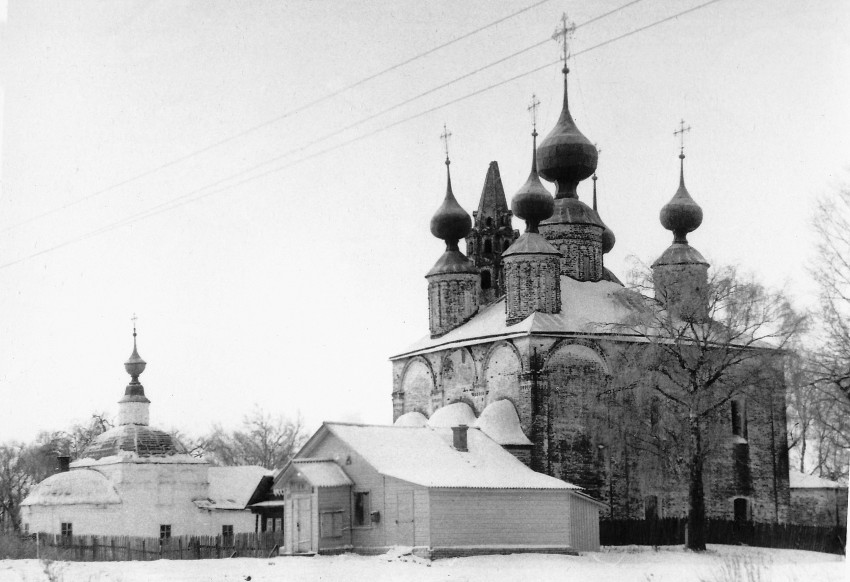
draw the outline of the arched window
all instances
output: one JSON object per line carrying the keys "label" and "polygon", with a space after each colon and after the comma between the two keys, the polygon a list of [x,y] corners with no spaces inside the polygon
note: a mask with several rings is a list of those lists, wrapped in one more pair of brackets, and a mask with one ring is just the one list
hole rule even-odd
{"label": "arched window", "polygon": [[489,238],[484,241],[484,252],[487,253],[492,253],[492,242]]}
{"label": "arched window", "polygon": [[481,275],[481,288],[486,290],[491,288],[492,283],[491,282],[491,276],[490,271],[486,270],[482,270]]}
{"label": "arched window", "polygon": [[487,217],[486,220],[486,226],[488,227],[492,227],[493,223],[493,221],[492,217]]}

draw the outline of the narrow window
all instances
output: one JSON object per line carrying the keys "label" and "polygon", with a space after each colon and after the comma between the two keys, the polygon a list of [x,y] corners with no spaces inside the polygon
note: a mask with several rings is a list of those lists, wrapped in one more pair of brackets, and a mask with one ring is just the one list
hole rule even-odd
{"label": "narrow window", "polygon": [[369,492],[355,492],[354,513],[354,524],[361,527],[371,525],[371,519],[370,514],[371,510],[370,503]]}
{"label": "narrow window", "polygon": [[733,435],[746,439],[747,433],[746,402],[742,399],[731,400],[732,432],[733,430]]}
{"label": "narrow window", "polygon": [[489,238],[484,241],[484,253],[492,253],[492,242]]}
{"label": "narrow window", "polygon": [[733,503],[734,513],[734,519],[735,523],[743,523],[749,521],[749,503],[747,499],[741,498],[736,498]]}
{"label": "narrow window", "polygon": [[282,531],[283,527],[282,526],[282,518],[274,518],[273,523],[272,531]]}
{"label": "narrow window", "polygon": [[491,279],[491,273],[487,270],[482,270],[481,275],[481,288],[487,290],[485,289],[490,289],[492,284]]}
{"label": "narrow window", "polygon": [[23,531],[24,535],[29,535],[29,523],[23,523]]}
{"label": "narrow window", "polygon": [[490,217],[489,216],[486,220],[486,226],[488,227],[492,227],[493,223],[493,219]]}
{"label": "narrow window", "polygon": [[658,497],[655,495],[649,495],[644,498],[645,512],[645,519],[649,521],[657,520],[659,518]]}
{"label": "narrow window", "polygon": [[474,243],[471,241],[469,241],[467,245],[467,255],[472,255],[474,252]]}
{"label": "narrow window", "polygon": [[162,540],[171,538],[171,524],[161,524],[160,527],[159,539]]}
{"label": "narrow window", "polygon": [[225,545],[232,545],[234,536],[233,525],[222,525],[222,543]]}
{"label": "narrow window", "polygon": [[63,522],[62,524],[61,522],[61,535],[64,537],[69,537],[73,535],[73,532],[72,523],[67,523]]}

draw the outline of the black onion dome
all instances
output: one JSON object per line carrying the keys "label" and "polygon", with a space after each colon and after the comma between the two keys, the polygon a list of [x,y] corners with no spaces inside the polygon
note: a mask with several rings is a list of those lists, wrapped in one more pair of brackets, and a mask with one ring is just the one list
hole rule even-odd
{"label": "black onion dome", "polygon": [[533,155],[531,171],[526,182],[514,195],[511,202],[512,213],[527,222],[527,232],[537,232],[537,228],[540,222],[552,216],[554,209],[554,200],[551,195],[541,182],[538,175],[537,168],[536,137],[536,130],[533,134]]}
{"label": "black onion dome", "polygon": [[446,241],[449,247],[457,245],[457,241],[465,237],[470,231],[472,227],[472,221],[470,216],[459,204],[455,198],[452,191],[450,175],[448,168],[449,164],[447,160],[447,186],[446,195],[443,202],[432,218],[430,224],[430,231],[436,237]]}
{"label": "black onion dome", "polygon": [[703,213],[701,208],[690,195],[684,183],[683,170],[684,155],[680,154],[681,165],[680,172],[680,184],[675,196],[660,210],[660,221],[664,228],[674,233],[674,242],[687,244],[686,234],[699,227],[703,218]]}
{"label": "black onion dome", "polygon": [[568,102],[567,80],[565,75],[563,108],[557,124],[542,142],[537,151],[539,158],[538,169],[541,176],[546,180],[557,183],[556,198],[577,198],[576,187],[578,182],[591,176],[597,167],[598,157],[597,149],[582,133],[577,127],[569,111]]}
{"label": "black onion dome", "polygon": [[169,456],[177,454],[187,454],[187,450],[177,439],[167,432],[144,425],[127,424],[115,427],[96,437],[85,449],[81,457],[97,459],[118,455],[123,452],[134,453],[140,457],[163,456]]}
{"label": "black onion dome", "polygon": [[135,337],[135,331],[134,333],[134,346],[133,351],[129,359],[125,362],[124,366],[126,371],[133,379],[137,379],[140,374],[146,369],[146,363],[139,355],[137,349]]}

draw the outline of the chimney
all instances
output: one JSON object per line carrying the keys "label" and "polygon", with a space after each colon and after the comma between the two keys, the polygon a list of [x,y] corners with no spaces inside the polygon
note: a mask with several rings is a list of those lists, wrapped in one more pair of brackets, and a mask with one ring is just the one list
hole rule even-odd
{"label": "chimney", "polygon": [[453,447],[460,452],[467,452],[468,450],[467,442],[468,426],[464,424],[458,426],[452,427],[453,433]]}
{"label": "chimney", "polygon": [[59,467],[58,472],[69,472],[70,455],[62,454],[57,456],[58,461],[59,463]]}

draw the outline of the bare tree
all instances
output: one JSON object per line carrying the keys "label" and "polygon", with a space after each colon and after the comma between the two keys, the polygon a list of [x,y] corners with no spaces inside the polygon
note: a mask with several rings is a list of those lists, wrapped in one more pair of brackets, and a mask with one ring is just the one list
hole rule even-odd
{"label": "bare tree", "polygon": [[819,335],[812,366],[816,384],[821,390],[830,394],[835,398],[834,405],[843,407],[845,416],[850,414],[850,188],[845,187],[829,198],[821,199],[815,213],[814,224],[818,238],[817,259],[813,268],[813,274],[820,288]]}
{"label": "bare tree", "polygon": [[758,384],[781,385],[781,356],[786,345],[803,328],[805,318],[794,311],[782,295],[768,291],[754,280],[742,277],[732,268],[716,270],[707,283],[701,307],[682,310],[685,319],[672,316],[652,294],[654,287],[651,273],[644,271],[636,290],[644,296],[642,301],[629,301],[643,307],[633,319],[617,328],[638,336],[643,342],[632,343],[623,349],[619,368],[622,377],[613,384],[632,389],[640,387],[661,399],[674,413],[667,416],[668,428],[687,452],[683,463],[687,469],[689,486],[688,547],[694,550],[705,550],[705,499],[703,479],[706,460],[717,438],[713,431],[718,425],[717,418],[732,400],[745,395],[752,397],[757,393],[750,388]]}
{"label": "bare tree", "polygon": [[28,493],[34,482],[27,469],[27,449],[23,443],[12,442],[0,445],[0,531],[18,530],[20,526],[20,504]]}
{"label": "bare tree", "polygon": [[269,469],[282,467],[292,458],[306,437],[302,419],[298,416],[293,420],[280,415],[274,416],[263,411],[258,406],[251,413],[243,418],[241,430],[226,431],[220,424],[214,425],[210,435],[194,446],[203,450],[204,457],[216,464],[223,465],[259,465]]}

